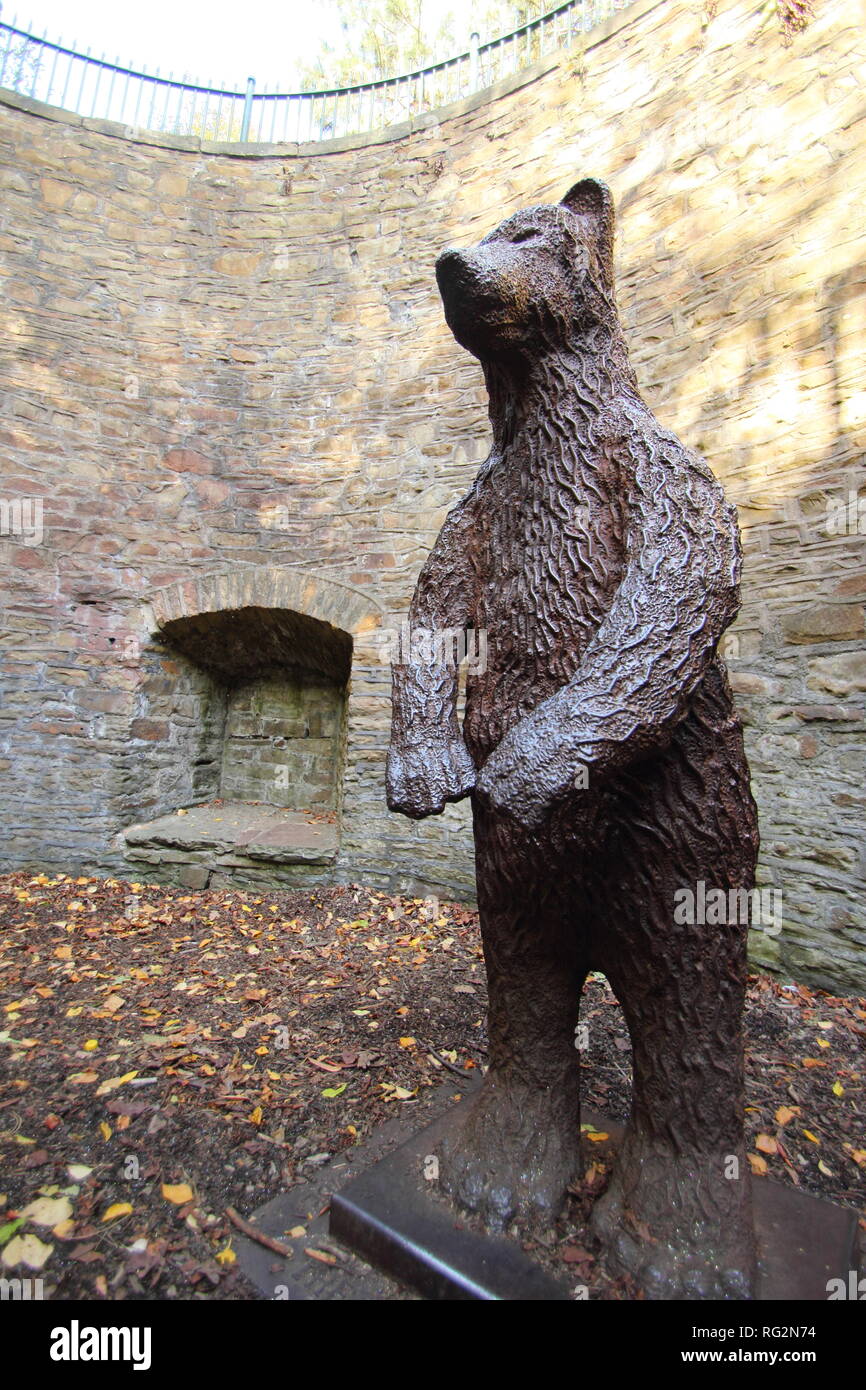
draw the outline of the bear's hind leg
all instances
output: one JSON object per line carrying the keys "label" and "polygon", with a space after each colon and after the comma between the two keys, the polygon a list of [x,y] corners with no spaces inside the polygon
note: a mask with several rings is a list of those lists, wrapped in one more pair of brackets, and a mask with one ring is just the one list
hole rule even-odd
{"label": "bear's hind leg", "polygon": [[444,1139],[439,1153],[442,1186],[458,1204],[481,1215],[489,1229],[502,1231],[515,1219],[528,1226],[547,1226],[555,1220],[580,1160],[579,1059],[574,1043],[580,996],[586,974],[573,908],[555,875],[539,875],[538,854],[516,828],[476,809],[476,840],[479,868],[479,908],[489,990],[489,1066],[482,1087],[457,1127]]}
{"label": "bear's hind leg", "polygon": [[[701,762],[697,748],[673,748],[665,765],[655,769],[668,795],[653,785],[653,770],[645,765],[632,782],[633,797],[620,803],[619,868],[609,887],[603,921],[598,924],[598,959],[622,1005],[633,1043],[632,1113],[610,1187],[596,1205],[592,1222],[613,1268],[631,1273],[652,1298],[748,1298],[754,1295],[756,1268],[749,1169],[744,1144],[744,1055],[743,1018],[747,972],[748,911],[741,911],[753,878],[757,831],[747,781],[742,789],[744,763],[719,761],[716,749]],[[701,800],[690,794],[696,764],[703,778]],[[659,818],[667,803],[682,807],[676,818]],[[743,793],[737,803],[730,794],[739,782]]]}
{"label": "bear's hind leg", "polygon": [[592,1226],[606,1248],[607,1263],[618,1272],[629,1272],[652,1298],[747,1298],[753,1296],[756,1265],[751,1207],[750,1172],[744,1147],[741,1036],[742,990],[727,958],[720,979],[704,952],[702,965],[687,970],[685,991],[682,978],[659,979],[652,971],[623,980],[610,970],[610,983],[623,1006],[633,1043],[633,1094],[631,1115],[609,1189],[594,1208]]}

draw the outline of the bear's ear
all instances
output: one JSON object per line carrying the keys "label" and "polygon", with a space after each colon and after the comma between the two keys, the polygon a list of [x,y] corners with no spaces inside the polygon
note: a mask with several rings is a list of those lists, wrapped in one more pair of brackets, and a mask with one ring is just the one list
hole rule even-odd
{"label": "bear's ear", "polygon": [[573,186],[561,201],[561,206],[565,207],[578,217],[596,249],[599,263],[607,288],[613,290],[613,251],[615,220],[613,200],[609,188],[596,178],[584,178]]}

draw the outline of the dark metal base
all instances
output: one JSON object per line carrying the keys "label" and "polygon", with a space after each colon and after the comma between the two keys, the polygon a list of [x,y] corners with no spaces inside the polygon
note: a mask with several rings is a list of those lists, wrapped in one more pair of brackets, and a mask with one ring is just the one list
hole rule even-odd
{"label": "dark metal base", "polygon": [[[424,1176],[425,1161],[434,1151],[444,1126],[451,1124],[457,1107],[354,1179],[332,1196],[329,1230],[333,1238],[394,1279],[403,1282],[427,1299],[538,1300],[569,1300],[571,1287],[545,1273],[515,1241],[470,1230]],[[844,1278],[857,1267],[857,1213],[767,1179],[756,1179],[753,1184],[756,1232],[759,1249],[758,1300],[826,1301],[828,1279]],[[587,1114],[587,1121],[610,1135],[614,1148],[621,1139],[623,1125]]]}

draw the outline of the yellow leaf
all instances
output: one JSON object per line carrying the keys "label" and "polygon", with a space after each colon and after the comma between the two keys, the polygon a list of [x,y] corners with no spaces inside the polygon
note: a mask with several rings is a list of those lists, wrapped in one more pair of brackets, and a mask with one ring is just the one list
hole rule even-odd
{"label": "yellow leaf", "polygon": [[180,1184],[163,1184],[161,1188],[162,1196],[175,1205],[183,1205],[193,1199],[193,1190],[187,1183]]}
{"label": "yellow leaf", "polygon": [[82,1071],[70,1075],[67,1079],[71,1084],[91,1084],[98,1081],[98,1073],[92,1070]]}
{"label": "yellow leaf", "polygon": [[107,1222],[132,1213],[133,1209],[132,1205],[127,1202],[113,1204],[106,1210],[101,1218],[102,1222]]}
{"label": "yellow leaf", "polygon": [[100,1122],[99,1129],[105,1141],[109,1140],[112,1135],[112,1128],[104,1121]]}
{"label": "yellow leaf", "polygon": [[417,1044],[416,1039],[410,1036],[406,1036],[399,1039],[399,1044],[401,1048],[406,1049],[414,1048]]}
{"label": "yellow leaf", "polygon": [[820,1139],[814,1135],[811,1131],[804,1128],[803,1133],[807,1139],[817,1145],[821,1144],[820,1143]]}
{"label": "yellow leaf", "polygon": [[269,1049],[263,1045],[255,1049],[255,1055],[263,1056],[268,1054]]}
{"label": "yellow leaf", "polygon": [[844,1088],[841,1083],[837,1080],[834,1084],[832,1088],[833,1093],[838,1097],[844,1096]]}
{"label": "yellow leaf", "polygon": [[404,1016],[408,1014],[410,1010],[409,1010],[408,1006],[400,1006],[396,1011],[399,1016]]}
{"label": "yellow leaf", "polygon": [[83,1045],[83,1049],[86,1051],[92,1051],[97,1049],[99,1045],[97,1039],[88,1039]]}
{"label": "yellow leaf", "polygon": [[255,1125],[260,1125],[263,1118],[263,1114],[262,1107],[257,1105],[248,1117],[248,1121]]}
{"label": "yellow leaf", "polygon": [[825,1049],[830,1047],[831,1043],[827,1039],[819,1037],[816,1040],[818,1046]]}
{"label": "yellow leaf", "polygon": [[819,1171],[827,1177],[833,1177],[834,1175],[831,1169],[821,1160],[819,1160],[818,1165]]}
{"label": "yellow leaf", "polygon": [[235,1263],[237,1257],[229,1242],[223,1249],[217,1253],[215,1257],[217,1262],[223,1266],[230,1266]]}
{"label": "yellow leaf", "polygon": [[121,1076],[106,1079],[97,1088],[95,1095],[100,1096],[108,1093],[118,1088],[134,1078],[138,1075],[138,1071],[134,1070],[126,1073]]}
{"label": "yellow leaf", "polygon": [[83,1006],[71,1006],[66,1012],[65,1016],[68,1018],[73,1018],[79,1016],[83,1011]]}
{"label": "yellow leaf", "polygon": [[789,1123],[792,1118],[799,1112],[799,1107],[793,1108],[786,1106],[780,1106],[775,1113],[775,1121],[778,1125],[783,1126]]}
{"label": "yellow leaf", "polygon": [[866,1166],[866,1150],[862,1149],[852,1149],[850,1152],[850,1156],[855,1163],[859,1166]]}
{"label": "yellow leaf", "polygon": [[296,1225],[288,1230],[286,1233],[289,1237],[296,1239],[305,1237],[307,1233],[306,1228],[302,1225]]}
{"label": "yellow leaf", "polygon": [[594,1142],[600,1142],[608,1140],[610,1136],[607,1132],[591,1131],[593,1132],[586,1132],[585,1137]]}
{"label": "yellow leaf", "polygon": [[768,1170],[768,1166],[765,1159],[758,1154],[749,1152],[747,1156],[751,1169],[752,1173],[757,1176],[765,1176]]}
{"label": "yellow leaf", "polygon": [[761,1152],[765,1154],[774,1155],[778,1153],[778,1144],[774,1138],[764,1133],[759,1133],[755,1140],[755,1147]]}

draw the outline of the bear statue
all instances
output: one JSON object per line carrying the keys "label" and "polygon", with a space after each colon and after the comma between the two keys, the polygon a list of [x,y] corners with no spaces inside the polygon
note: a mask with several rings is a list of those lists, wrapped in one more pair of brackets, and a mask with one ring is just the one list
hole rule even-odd
{"label": "bear statue", "polygon": [[493,446],[470,491],[449,514],[419,577],[409,615],[410,627],[432,633],[475,629],[487,634],[487,662],[467,678],[463,725],[457,717],[459,671],[440,643],[417,644],[408,663],[394,665],[387,793],[389,808],[415,819],[443,812],[446,803],[471,796],[480,923],[489,989],[489,1065],[481,1088],[439,1154],[442,1187],[458,1205],[478,1213],[491,1230],[548,1223],[556,1217],[579,1164],[579,1055],[574,1046],[580,996],[588,971],[603,971],[622,1006],[634,1049],[632,1109],[609,1188],[594,1206],[593,1227],[613,1271],[631,1274],[648,1297],[746,1299],[755,1295],[756,1253],[744,1135],[743,1023],[748,915],[712,925],[678,920],[674,894],[703,883],[741,906],[753,886],[759,833],[741,728],[717,645],[738,611],[741,558],[737,518],[707,464],[660,424],[639,396],[613,294],[613,199],[603,182],[584,177],[561,202],[518,211],[470,250],[446,249],[435,266],[447,322],[456,339],[483,365]]}

